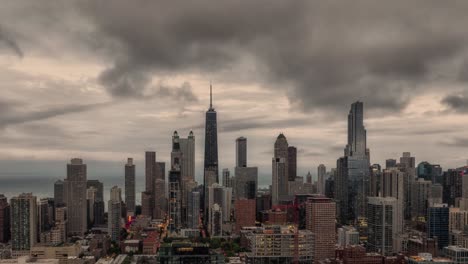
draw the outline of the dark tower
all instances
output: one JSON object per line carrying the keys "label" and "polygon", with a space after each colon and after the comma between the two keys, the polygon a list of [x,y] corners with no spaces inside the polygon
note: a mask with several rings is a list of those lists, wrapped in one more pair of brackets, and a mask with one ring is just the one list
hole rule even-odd
{"label": "dark tower", "polygon": [[205,203],[204,206],[205,216],[207,216],[207,212],[206,208],[208,199],[207,194],[208,187],[215,183],[219,183],[218,170],[218,155],[217,132],[217,114],[212,104],[212,87],[210,83],[210,105],[208,110],[206,113],[205,140],[204,172],[204,199]]}

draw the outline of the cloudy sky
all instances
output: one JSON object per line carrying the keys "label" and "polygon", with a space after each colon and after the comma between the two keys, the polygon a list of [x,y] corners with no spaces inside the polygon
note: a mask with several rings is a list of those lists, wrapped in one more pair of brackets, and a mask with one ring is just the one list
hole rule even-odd
{"label": "cloudy sky", "polygon": [[464,1],[352,1],[227,1],[219,0],[181,1],[2,1],[0,13],[0,177],[42,175],[65,175],[65,164],[71,157],[81,157],[90,164],[92,174],[120,177],[123,173],[122,167],[127,157],[135,157],[139,174],[143,174],[142,163],[144,150],[156,150],[158,160],[169,161],[171,134],[175,130],[185,137],[193,128],[197,143],[197,178],[201,179],[203,152],[204,113],[209,105],[209,82],[213,82],[215,107],[218,113],[220,161],[221,168],[234,166],[234,140],[241,135],[248,138],[249,165],[260,167],[260,183],[266,185],[270,181],[273,144],[279,132],[284,132],[290,144],[298,148],[299,173],[315,172],[320,162],[333,168],[345,145],[347,113],[352,102],[359,100],[365,104],[365,119],[372,162],[383,164],[385,159],[400,157],[403,151],[410,151],[419,162],[425,160],[447,168],[464,165],[468,156],[468,2]]}

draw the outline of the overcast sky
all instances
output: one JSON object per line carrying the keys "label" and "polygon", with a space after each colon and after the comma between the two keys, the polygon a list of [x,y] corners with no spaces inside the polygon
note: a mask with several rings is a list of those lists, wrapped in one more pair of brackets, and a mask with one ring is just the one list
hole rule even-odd
{"label": "overcast sky", "polygon": [[298,148],[298,171],[302,176],[311,170],[314,175],[320,162],[330,168],[336,166],[336,159],[342,155],[346,139],[346,122],[350,104],[358,100],[363,101],[371,162],[384,164],[385,158],[400,158],[402,151],[410,151],[418,160],[441,164],[444,169],[465,165],[468,154],[468,1],[460,1],[253,1],[30,1],[2,1],[0,14],[0,171],[22,176],[65,174],[65,165],[71,157],[79,157],[95,165],[94,174],[122,176],[126,157],[135,157],[139,174],[143,174],[144,150],[157,150],[157,160],[169,161],[171,135],[175,129],[184,137],[193,129],[196,139],[197,178],[201,180],[204,134],[204,114],[209,104],[209,82],[213,83],[215,107],[218,113],[220,167],[232,168],[234,164],[235,139],[240,136],[248,137],[248,165],[260,167],[260,184],[271,183],[271,158],[277,133],[284,132],[290,144]]}

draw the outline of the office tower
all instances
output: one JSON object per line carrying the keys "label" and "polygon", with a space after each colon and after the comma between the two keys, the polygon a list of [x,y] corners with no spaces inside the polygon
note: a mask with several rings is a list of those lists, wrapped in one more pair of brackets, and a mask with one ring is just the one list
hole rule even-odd
{"label": "office tower", "polygon": [[329,198],[334,199],[336,195],[335,194],[335,177],[329,177],[325,182],[325,196]]}
{"label": "office tower", "polygon": [[241,235],[247,241],[246,245],[249,252],[246,253],[246,263],[295,263],[296,255],[298,263],[314,263],[315,234],[308,230],[298,230],[296,235],[296,227],[292,226],[269,225],[251,229],[253,228],[241,229]]}
{"label": "office tower", "polygon": [[410,152],[403,152],[402,157],[400,157],[400,166],[401,168],[405,168],[407,173],[411,174],[413,177],[413,179],[416,175],[415,168],[415,157],[412,157]]}
{"label": "office tower", "polygon": [[219,204],[215,203],[210,207],[209,228],[209,233],[211,237],[223,236],[222,235],[222,227],[223,213],[222,209]]}
{"label": "office tower", "polygon": [[37,243],[37,225],[38,221],[37,216],[37,198],[30,193],[24,193],[10,199],[11,209],[11,245],[12,253],[14,257],[25,255],[29,255],[29,252],[32,246]]}
{"label": "office tower", "polygon": [[6,243],[9,241],[10,237],[10,206],[6,197],[2,194],[0,194],[0,243]]}
{"label": "office tower", "polygon": [[226,168],[222,170],[223,184],[224,187],[233,187],[233,180],[230,175],[230,172],[228,168]]}
{"label": "office tower", "polygon": [[240,137],[236,139],[236,167],[247,167],[247,138],[243,137]]}
{"label": "office tower", "polygon": [[239,199],[235,201],[234,205],[235,209],[235,231],[238,235],[242,227],[253,226],[255,226],[256,216],[256,200],[254,199]]}
{"label": "office tower", "polygon": [[154,179],[156,174],[155,169],[156,171],[156,152],[152,151],[146,151],[145,154],[145,191],[151,193],[153,193],[154,183]]}
{"label": "office tower", "polygon": [[322,164],[321,163],[318,167],[317,171],[318,173],[317,189],[317,193],[320,194],[324,195],[325,193],[325,184],[326,170],[326,166]]}
{"label": "office tower", "polygon": [[152,200],[153,196],[152,196],[151,192],[146,192],[146,191],[141,193],[142,213],[143,216],[152,217],[153,213],[153,211],[151,205],[153,201]]}
{"label": "office tower", "polygon": [[336,233],[335,229],[336,209],[336,204],[330,199],[323,196],[315,196],[307,199],[306,206],[306,228],[315,234],[315,244],[314,255],[315,261],[320,261],[328,258],[332,259],[335,255]]}
{"label": "office tower", "polygon": [[428,207],[434,206],[436,204],[442,204],[443,202],[443,189],[442,185],[437,183],[438,184],[433,184],[431,185],[429,194],[428,199]]}
{"label": "office tower", "polygon": [[63,205],[65,201],[64,200],[64,182],[61,180],[57,180],[54,184],[54,197],[55,205],[58,206]]}
{"label": "office tower", "polygon": [[335,180],[336,184],[336,197],[340,211],[339,212],[339,219],[342,224],[351,223],[356,221],[360,218],[366,217],[366,202],[369,191],[370,177],[369,148],[367,148],[366,137],[366,132],[363,121],[364,115],[362,102],[356,102],[351,105],[351,109],[348,115],[348,142],[344,151],[345,156],[337,160],[337,172]]}
{"label": "office tower", "polygon": [[181,179],[180,170],[172,168],[169,174],[169,224],[168,229],[171,233],[178,232],[181,227],[181,191],[180,193],[181,187]]}
{"label": "office tower", "polygon": [[54,199],[52,198],[41,198],[39,202],[38,209],[38,232],[40,233],[48,231],[51,229],[54,223],[54,210],[55,212],[54,203]]}
{"label": "office tower", "polygon": [[98,180],[87,180],[87,188],[93,187],[97,189],[97,192],[96,201],[104,201],[104,188],[103,183]]}
{"label": "office tower", "polygon": [[66,233],[67,219],[67,208],[64,206],[60,206],[55,208],[55,224],[51,231],[51,244],[56,245],[66,242],[66,238],[67,231]]}
{"label": "office tower", "polygon": [[312,176],[310,172],[310,170],[306,176],[306,183],[311,184],[312,184]]}
{"label": "office tower", "polygon": [[289,146],[288,149],[288,181],[295,181],[295,179],[297,176],[297,148],[293,146]]}
{"label": "office tower", "polygon": [[96,188],[92,186],[87,189],[87,210],[88,220],[87,218],[88,224],[88,228],[92,228],[94,225],[95,213],[94,215],[95,209],[95,205],[97,198],[97,194],[98,192]]}
{"label": "office tower", "polygon": [[110,189],[110,199],[108,203],[108,231],[112,242],[113,241],[119,241],[120,239],[121,220],[122,204],[121,193],[121,189],[115,186]]}
{"label": "office tower", "polygon": [[404,180],[406,176],[406,173],[401,171],[395,167],[391,167],[382,171],[382,188],[381,197],[392,197],[396,198],[396,206],[393,210],[395,215],[394,223],[394,227],[393,231],[394,235],[399,234],[403,232],[404,222],[403,224],[404,216],[404,200],[405,202]]}
{"label": "office tower", "polygon": [[233,181],[233,189],[234,194],[233,195],[235,199],[255,199],[257,194],[258,180],[258,167],[235,167],[235,177]]}
{"label": "office tower", "polygon": [[180,151],[182,152],[182,160],[181,165],[182,163],[181,173],[183,181],[194,181],[195,179],[195,138],[192,131],[190,131],[189,136],[186,138],[179,138]]}
{"label": "office tower", "polygon": [[432,183],[441,183],[442,178],[442,168],[438,165],[434,165],[429,163],[425,161],[422,162],[417,165],[417,174],[418,178],[423,178],[426,180],[432,181]]}
{"label": "office tower", "polygon": [[369,188],[370,188],[369,196],[381,196],[381,192],[382,176],[381,166],[378,164],[373,164],[371,167],[371,171],[370,184]]}
{"label": "office tower", "polygon": [[133,164],[133,160],[132,158],[128,158],[127,163],[125,166],[125,203],[130,216],[135,214],[135,165]]}
{"label": "office tower", "polygon": [[428,207],[428,215],[426,224],[426,228],[427,234],[429,238],[437,238],[437,242],[439,249],[443,249],[445,247],[449,245],[449,207],[445,204],[437,204],[432,207]]}
{"label": "office tower", "polygon": [[386,162],[386,169],[394,168],[397,167],[397,163],[396,159],[387,159]]}
{"label": "office tower", "polygon": [[368,215],[368,250],[371,252],[377,252],[383,255],[391,255],[394,251],[393,243],[395,235],[394,231],[396,228],[396,214],[397,200],[393,197],[368,197],[368,207],[367,211]]}
{"label": "office tower", "polygon": [[156,190],[153,196],[151,196],[154,205],[153,216],[154,219],[163,219],[166,214],[167,210],[167,206],[166,191],[165,193],[166,188],[166,184],[165,180],[160,179],[156,179],[155,182],[155,190]]}
{"label": "office tower", "polygon": [[188,220],[187,227],[195,229],[199,227],[200,207],[200,201],[201,197],[200,196],[200,192],[196,191],[193,191],[189,193],[188,200]]}
{"label": "office tower", "polygon": [[443,202],[446,203],[450,206],[454,206],[458,207],[457,202],[463,195],[463,176],[464,174],[462,170],[458,169],[450,169],[444,173],[443,192]]}
{"label": "office tower", "polygon": [[288,185],[289,187],[287,176],[287,161],[283,158],[273,158],[272,161],[272,192],[271,190],[272,196],[272,205],[277,205],[283,200],[287,199],[288,191]]}
{"label": "office tower", "polygon": [[204,165],[204,201],[205,223],[209,217],[207,204],[208,198],[208,188],[214,183],[219,183],[218,170],[218,153],[217,130],[217,114],[212,104],[212,87],[210,83],[210,105],[208,110],[206,113],[205,136],[205,142]]}
{"label": "office tower", "polygon": [[429,197],[430,189],[433,182],[425,180],[423,178],[419,178],[412,183],[411,192],[411,219],[416,220],[419,218],[425,218],[427,215],[427,201]]}
{"label": "office tower", "polygon": [[338,228],[338,239],[337,243],[339,247],[343,247],[343,248],[354,245],[358,245],[360,242],[359,232],[357,231],[355,227],[349,226],[344,226],[340,228]]}
{"label": "office tower", "polygon": [[231,210],[232,194],[232,188],[230,188],[224,187],[218,184],[214,184],[208,188],[208,193],[209,197],[208,204],[207,204],[209,208],[212,208],[214,204],[218,204],[221,208],[223,215],[223,221],[226,222],[230,221]]}
{"label": "office tower", "polygon": [[64,181],[65,199],[68,210],[68,224],[67,231],[69,236],[74,235],[83,236],[87,229],[87,202],[86,198],[87,182],[87,169],[86,164],[83,163],[82,159],[74,158],[67,166],[67,179]]}

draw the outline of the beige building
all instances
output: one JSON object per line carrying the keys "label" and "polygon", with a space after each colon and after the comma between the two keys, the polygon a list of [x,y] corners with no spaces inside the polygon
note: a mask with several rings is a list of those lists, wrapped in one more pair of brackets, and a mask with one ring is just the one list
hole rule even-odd
{"label": "beige building", "polygon": [[80,244],[72,244],[74,245],[57,246],[53,246],[37,245],[31,248],[30,255],[31,257],[39,259],[58,259],[60,264],[66,264],[69,258],[78,257],[82,252]]}
{"label": "beige building", "polygon": [[324,196],[316,196],[308,199],[306,203],[306,228],[315,234],[315,245],[314,258],[317,262],[328,258],[332,259],[335,255],[336,233],[335,227],[336,213],[336,203]]}

